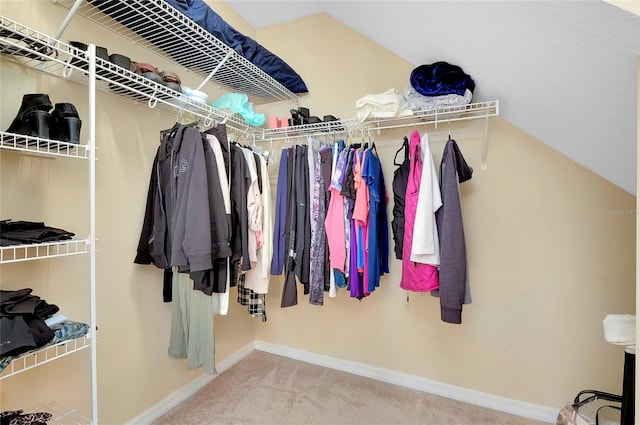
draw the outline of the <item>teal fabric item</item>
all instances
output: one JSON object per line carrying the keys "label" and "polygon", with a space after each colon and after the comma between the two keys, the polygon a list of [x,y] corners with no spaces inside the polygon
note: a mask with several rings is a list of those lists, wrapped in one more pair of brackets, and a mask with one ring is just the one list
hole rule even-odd
{"label": "teal fabric item", "polygon": [[228,109],[236,113],[240,114],[247,123],[253,126],[262,126],[265,122],[266,118],[264,114],[253,111],[253,104],[248,99],[248,95],[241,93],[226,93],[210,105],[213,107],[219,109]]}

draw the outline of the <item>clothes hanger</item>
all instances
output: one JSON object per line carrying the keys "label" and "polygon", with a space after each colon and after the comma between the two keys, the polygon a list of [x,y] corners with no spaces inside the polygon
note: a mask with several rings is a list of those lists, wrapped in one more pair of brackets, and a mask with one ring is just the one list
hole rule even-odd
{"label": "clothes hanger", "polygon": [[403,143],[401,147],[395,152],[394,159],[394,165],[398,166],[402,165],[401,163],[397,163],[396,160],[398,153],[400,153],[403,149],[404,151],[404,158],[405,160],[409,158],[409,144],[408,137],[405,135],[403,139]]}
{"label": "clothes hanger", "polygon": [[375,143],[372,138],[371,135],[371,129],[368,129],[368,140],[371,144],[371,148],[377,155],[376,146],[375,148]]}
{"label": "clothes hanger", "polygon": [[264,154],[266,157],[268,165],[269,164],[275,164],[277,161],[276,157],[273,154],[273,139],[271,138],[269,142],[270,144],[270,146],[269,151],[265,151]]}

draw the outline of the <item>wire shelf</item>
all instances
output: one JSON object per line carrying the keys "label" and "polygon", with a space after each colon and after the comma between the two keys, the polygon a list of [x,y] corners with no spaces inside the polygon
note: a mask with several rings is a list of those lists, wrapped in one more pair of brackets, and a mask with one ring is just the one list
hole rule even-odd
{"label": "wire shelf", "polygon": [[[96,58],[96,70],[97,76],[96,89],[122,96],[136,103],[144,104],[151,108],[173,115],[189,114],[193,119],[203,121],[206,126],[223,122],[230,128],[245,134],[249,133],[258,134],[261,130],[248,125],[240,115],[221,110],[185,97],[180,93],[101,58]],[[88,66],[87,52],[25,26],[5,17],[0,17],[0,52],[3,58],[51,75],[87,85],[89,81],[87,70]]]}
{"label": "wire shelf", "polygon": [[[87,0],[78,8],[77,13],[92,21],[161,56],[168,56],[206,82],[213,72],[213,80],[228,90],[244,93],[258,98],[252,100],[255,104],[283,100],[297,100],[298,97],[269,75],[163,0]],[[60,4],[70,9],[74,6],[74,0],[59,0]]]}
{"label": "wire shelf", "polygon": [[292,137],[301,137],[307,135],[311,135],[319,133],[329,133],[351,132],[356,130],[360,130],[364,131],[368,128],[366,123],[362,123],[354,119],[349,119],[345,120],[342,120],[300,125],[285,127],[266,129],[263,130],[262,137],[265,140],[273,140],[284,139]]}
{"label": "wire shelf", "polygon": [[16,245],[0,247],[0,264],[19,262],[42,259],[82,254],[88,253],[90,245],[89,239],[85,239],[77,240],[73,239],[62,241],[36,244]]}
{"label": "wire shelf", "polygon": [[381,130],[410,126],[445,123],[486,118],[499,115],[499,100],[493,100],[458,106],[421,111],[416,111],[413,115],[400,117],[372,119],[362,122],[355,119],[342,120],[278,128],[264,129],[262,135],[263,140],[276,140],[315,134],[322,132],[326,133],[337,132],[364,132],[376,130],[379,134]]}
{"label": "wire shelf", "polygon": [[37,407],[30,412],[47,412],[52,414],[52,418],[46,424],[69,425],[85,425],[92,424],[92,421],[78,413],[76,409],[71,409],[61,405],[54,401],[50,401]]}
{"label": "wire shelf", "polygon": [[32,351],[23,354],[12,361],[0,374],[0,380],[5,379],[9,377],[42,365],[86,348],[90,347],[91,343],[91,336],[88,334],[80,338],[64,341]]}
{"label": "wire shelf", "polygon": [[0,149],[25,152],[32,154],[88,159],[88,145],[81,145],[52,140],[5,132],[0,132]]}
{"label": "wire shelf", "polygon": [[374,119],[363,122],[368,128],[378,130],[396,128],[412,125],[421,125],[447,123],[451,122],[472,120],[491,117],[499,115],[499,100],[491,100],[458,106],[446,107],[420,111],[415,111],[413,115],[400,117]]}

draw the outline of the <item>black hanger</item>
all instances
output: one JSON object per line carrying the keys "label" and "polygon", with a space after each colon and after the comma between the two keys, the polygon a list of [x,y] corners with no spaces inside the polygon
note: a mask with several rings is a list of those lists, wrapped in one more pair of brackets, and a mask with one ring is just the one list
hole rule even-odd
{"label": "black hanger", "polygon": [[399,166],[403,164],[401,164],[396,162],[397,155],[404,149],[404,158],[405,160],[409,159],[409,144],[407,136],[404,136],[403,144],[402,145],[396,152],[394,156],[394,165]]}

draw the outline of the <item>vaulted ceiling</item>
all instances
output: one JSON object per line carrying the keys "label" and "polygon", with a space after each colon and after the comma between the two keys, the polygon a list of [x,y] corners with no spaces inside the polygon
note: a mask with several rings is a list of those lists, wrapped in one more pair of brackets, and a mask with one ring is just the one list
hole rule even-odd
{"label": "vaulted ceiling", "polygon": [[[461,66],[477,82],[473,101],[500,99],[500,116],[630,193],[636,194],[637,70],[640,51],[640,16],[599,0],[571,1],[306,1],[260,1],[228,0],[228,4],[255,28],[259,29],[315,13],[324,12],[393,52],[416,66],[442,60]],[[513,161],[526,161],[525,157]]]}

